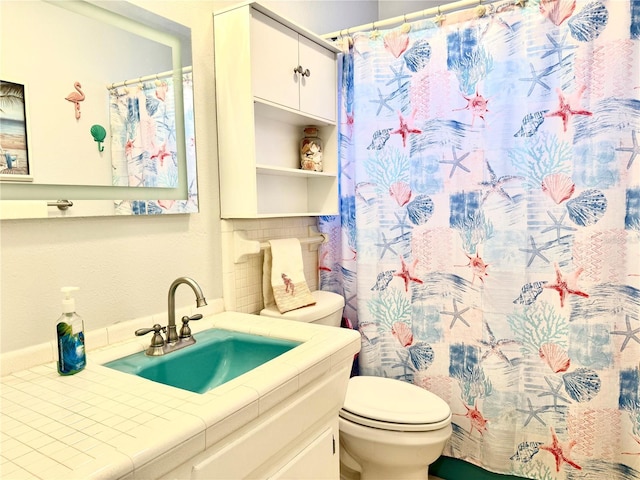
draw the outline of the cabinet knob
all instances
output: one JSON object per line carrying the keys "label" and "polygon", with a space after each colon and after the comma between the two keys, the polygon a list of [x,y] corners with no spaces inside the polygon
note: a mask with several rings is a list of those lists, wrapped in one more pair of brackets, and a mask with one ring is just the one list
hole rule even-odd
{"label": "cabinet knob", "polygon": [[295,68],[294,69],[294,73],[297,73],[303,76],[310,77],[310,70],[308,69],[302,69],[304,68],[300,65],[299,65]]}

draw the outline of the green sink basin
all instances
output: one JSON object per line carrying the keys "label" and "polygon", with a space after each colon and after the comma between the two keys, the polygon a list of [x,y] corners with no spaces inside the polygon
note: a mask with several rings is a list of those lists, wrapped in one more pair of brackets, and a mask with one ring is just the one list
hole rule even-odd
{"label": "green sink basin", "polygon": [[195,344],[162,356],[152,357],[141,352],[106,363],[104,366],[164,384],[198,393],[204,393],[275,358],[297,346],[300,342],[272,338],[218,329],[211,329],[194,335]]}

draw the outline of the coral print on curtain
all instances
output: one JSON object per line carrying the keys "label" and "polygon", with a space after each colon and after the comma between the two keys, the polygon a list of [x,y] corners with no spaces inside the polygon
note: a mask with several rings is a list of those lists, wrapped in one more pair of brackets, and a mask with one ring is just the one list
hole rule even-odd
{"label": "coral print on curtain", "polygon": [[640,479],[640,0],[598,1],[544,0],[488,5],[482,19],[465,12],[439,26],[428,19],[395,29],[359,33],[342,40],[340,106],[341,215],[320,218],[320,228],[334,239],[320,251],[321,288],[342,293],[346,298],[345,321],[363,335],[358,373],[401,379],[428,389],[445,399],[453,410],[453,435],[444,454],[471,462],[491,471],[533,479]]}
{"label": "coral print on curtain", "polygon": [[[175,94],[173,78],[167,77],[156,80],[144,82],[127,82],[127,85],[110,89],[110,118],[113,177],[113,185],[119,186],[176,188],[178,184],[178,153],[176,139]],[[186,201],[131,201],[115,202],[118,213],[140,214],[183,213],[197,212],[197,206],[191,199]],[[192,73],[184,73],[182,84],[184,107],[187,167],[195,169],[195,137],[193,115],[193,102]],[[186,175],[191,183],[188,187],[190,196],[196,194],[195,170]]]}

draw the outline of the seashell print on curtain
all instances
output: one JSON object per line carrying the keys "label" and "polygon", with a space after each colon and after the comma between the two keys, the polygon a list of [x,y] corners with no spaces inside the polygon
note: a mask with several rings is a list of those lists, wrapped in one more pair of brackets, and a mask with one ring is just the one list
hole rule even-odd
{"label": "seashell print on curtain", "polygon": [[448,402],[453,413],[453,435],[444,454],[479,465],[488,471],[539,480],[597,479],[640,480],[640,0],[530,0],[524,6],[494,3],[483,18],[460,17],[440,27],[428,19],[385,31],[356,33],[340,58],[340,216],[319,218],[319,228],[332,239],[319,251],[321,288],[345,295],[345,325],[361,331],[362,347],[356,366],[360,374],[397,378],[430,390]]}
{"label": "seashell print on curtain", "polygon": [[[113,181],[114,186],[133,186],[174,188],[178,186],[178,156],[176,138],[174,80],[171,76],[155,80],[143,82],[132,82],[128,85],[110,89],[110,123]],[[196,164],[192,73],[184,73],[182,85],[184,105],[186,151],[187,160],[188,200],[126,201],[115,201],[117,214],[138,214],[193,213],[198,211],[197,198]]]}

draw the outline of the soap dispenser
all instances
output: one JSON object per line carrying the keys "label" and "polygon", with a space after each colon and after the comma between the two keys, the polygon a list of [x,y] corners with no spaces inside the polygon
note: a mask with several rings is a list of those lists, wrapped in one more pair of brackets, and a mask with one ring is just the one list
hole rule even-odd
{"label": "soap dispenser", "polygon": [[62,301],[62,315],[58,318],[56,328],[57,335],[58,357],[57,367],[59,375],[72,375],[84,369],[86,362],[84,331],[84,324],[83,319],[75,312],[75,300],[71,297],[71,293],[80,289],[77,287],[62,287],[61,291],[64,297]]}

